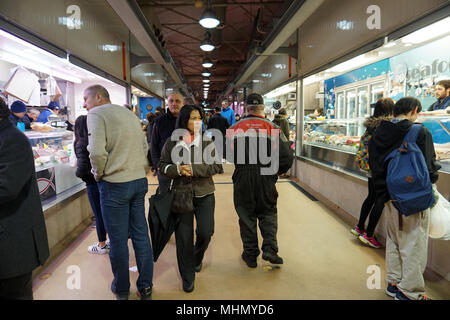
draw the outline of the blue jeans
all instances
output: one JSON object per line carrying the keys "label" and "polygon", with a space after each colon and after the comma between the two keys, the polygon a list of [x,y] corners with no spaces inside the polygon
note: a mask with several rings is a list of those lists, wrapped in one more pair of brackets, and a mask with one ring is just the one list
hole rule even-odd
{"label": "blue jeans", "polygon": [[99,242],[103,242],[106,241],[106,231],[103,220],[100,199],[100,195],[97,183],[91,184],[86,184],[87,193],[90,204],[95,216],[96,228],[97,233]]}
{"label": "blue jeans", "polygon": [[153,261],[152,248],[150,242],[147,221],[145,215],[144,197],[148,190],[148,183],[146,178],[144,178],[124,183],[112,183],[102,180],[98,182],[100,192],[101,204],[104,222],[109,236],[111,248],[109,254],[114,279],[111,287],[114,292],[118,294],[122,294],[129,293],[130,284],[129,277],[129,265],[128,234],[130,234],[134,249],[139,276],[137,280],[137,287],[139,291],[152,286],[153,272]]}

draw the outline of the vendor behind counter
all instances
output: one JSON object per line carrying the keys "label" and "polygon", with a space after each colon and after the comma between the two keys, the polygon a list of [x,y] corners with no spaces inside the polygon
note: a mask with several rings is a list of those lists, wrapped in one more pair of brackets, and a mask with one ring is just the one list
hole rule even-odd
{"label": "vendor behind counter", "polygon": [[43,110],[39,116],[36,121],[39,122],[46,123],[48,122],[48,118],[52,115],[57,114],[57,111],[60,109],[59,104],[57,101],[51,101],[48,106],[48,107]]}
{"label": "vendor behind counter", "polygon": [[[29,118],[26,115],[27,109],[26,111],[26,106],[22,101],[18,100],[17,100],[10,106],[11,112],[10,119],[13,124],[18,127],[23,127],[22,130],[29,129],[31,129],[30,124]],[[23,125],[19,124],[23,123]]]}

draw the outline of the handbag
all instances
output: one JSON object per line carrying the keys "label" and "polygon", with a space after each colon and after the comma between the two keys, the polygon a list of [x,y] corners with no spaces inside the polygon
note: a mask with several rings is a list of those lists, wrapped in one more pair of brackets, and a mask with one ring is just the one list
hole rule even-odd
{"label": "handbag", "polygon": [[170,190],[174,190],[174,197],[172,205],[172,212],[176,214],[192,213],[195,209],[193,199],[194,201],[194,194],[191,177],[187,178],[181,178],[182,182],[174,188],[172,187],[174,180],[171,181],[171,185]]}
{"label": "handbag", "polygon": [[431,208],[430,212],[430,216],[429,237],[433,239],[446,240],[450,240],[450,204],[437,190],[435,185],[433,183],[433,190],[437,198],[435,205]]}

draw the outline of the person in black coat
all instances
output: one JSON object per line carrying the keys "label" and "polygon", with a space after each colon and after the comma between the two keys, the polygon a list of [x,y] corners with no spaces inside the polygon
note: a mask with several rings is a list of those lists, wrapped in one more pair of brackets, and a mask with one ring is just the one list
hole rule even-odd
{"label": "person in black coat", "polygon": [[[172,134],[175,129],[175,127],[178,115],[183,105],[183,97],[178,93],[171,93],[168,97],[168,108],[167,113],[165,113],[154,120],[152,129],[150,149],[152,163],[154,167],[158,167],[163,147],[166,141]],[[159,192],[166,192],[169,188],[170,184],[170,180],[158,171]]]}
{"label": "person in black coat", "polygon": [[[217,144],[216,143],[216,148],[220,154],[220,150],[222,150],[222,157],[224,158],[226,157],[225,152],[226,151],[225,144],[225,139],[226,131],[230,126],[228,122],[228,120],[221,116],[221,107],[217,106],[215,108],[215,113],[209,120],[207,126],[208,126],[208,130],[211,129],[215,129],[220,130],[222,134],[223,140],[222,146],[217,146]],[[224,173],[222,164],[220,164],[220,169],[219,174],[223,174]]]}
{"label": "person in black coat", "polygon": [[28,138],[13,125],[9,118],[10,112],[5,102],[0,98],[0,242],[0,299],[33,299],[32,288],[32,271],[39,266],[44,264],[49,256],[49,248],[46,227],[36,177],[33,153]]}
{"label": "person in black coat", "polygon": [[76,176],[82,179],[86,184],[86,188],[90,204],[95,216],[97,234],[98,236],[98,242],[88,247],[88,252],[96,254],[106,254],[109,247],[109,242],[106,241],[106,229],[104,225],[101,208],[100,195],[96,180],[91,172],[92,168],[89,157],[89,153],[87,149],[88,143],[87,115],[81,115],[76,119],[75,126],[75,135],[74,148],[77,159],[77,163]]}

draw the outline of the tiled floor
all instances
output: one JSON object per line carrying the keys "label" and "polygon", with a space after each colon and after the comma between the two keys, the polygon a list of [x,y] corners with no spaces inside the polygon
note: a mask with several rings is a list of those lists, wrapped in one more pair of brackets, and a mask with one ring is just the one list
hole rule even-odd
{"label": "tiled floor", "polygon": [[[203,269],[196,277],[194,292],[188,294],[183,291],[177,267],[174,237],[170,241],[155,266],[154,277],[153,299],[255,299],[259,300],[270,299],[390,299],[385,293],[385,261],[383,249],[377,250],[364,246],[349,233],[350,226],[318,201],[312,201],[285,180],[279,180],[277,187],[279,192],[278,209],[278,231],[279,253],[284,259],[284,264],[279,268],[273,269],[259,257],[257,269],[249,269],[240,258],[242,247],[239,231],[238,220],[233,204],[233,187],[231,183],[232,165],[225,165],[225,174],[215,176],[216,188],[215,233],[205,256]],[[91,255],[86,248],[97,240],[95,228],[89,228],[45,272],[47,277],[42,278],[43,274],[34,281],[34,298],[38,300],[47,299],[115,299],[110,290],[112,275],[108,255]],[[448,281],[427,276],[427,292],[433,299],[450,299],[450,286]],[[131,292],[130,299],[138,299],[136,292],[137,273],[130,270]],[[148,197],[156,190],[156,179],[151,176]],[[130,267],[135,266],[134,253],[130,240]],[[369,269],[379,270],[380,287],[377,289],[376,275]],[[76,274],[80,275],[80,286],[74,281]],[[368,289],[368,282],[376,287],[372,289]]]}

